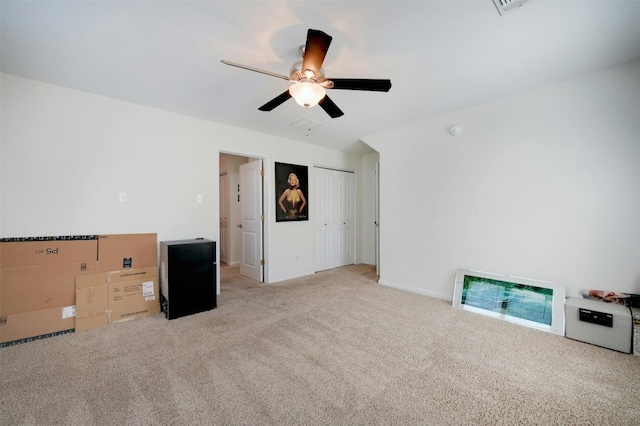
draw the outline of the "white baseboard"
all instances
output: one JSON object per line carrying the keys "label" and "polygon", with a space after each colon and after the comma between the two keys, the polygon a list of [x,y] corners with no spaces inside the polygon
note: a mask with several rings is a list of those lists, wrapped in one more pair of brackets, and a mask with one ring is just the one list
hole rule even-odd
{"label": "white baseboard", "polygon": [[406,286],[391,282],[380,279],[379,278],[378,283],[385,286],[394,288],[431,297],[444,300],[451,302],[453,301],[453,296],[439,293],[415,287]]}
{"label": "white baseboard", "polygon": [[311,272],[302,273],[294,275],[286,276],[270,277],[268,283],[275,283],[288,280],[305,277],[308,276],[312,275],[316,272],[311,271]]}

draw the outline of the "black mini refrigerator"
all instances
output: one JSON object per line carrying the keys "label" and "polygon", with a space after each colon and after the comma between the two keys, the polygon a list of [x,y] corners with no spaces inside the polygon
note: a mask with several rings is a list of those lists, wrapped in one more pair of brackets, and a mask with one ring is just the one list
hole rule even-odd
{"label": "black mini refrigerator", "polygon": [[217,308],[216,293],[216,259],[215,242],[204,239],[194,239],[192,240],[166,241],[160,243],[160,268],[161,306],[166,318],[173,319]]}

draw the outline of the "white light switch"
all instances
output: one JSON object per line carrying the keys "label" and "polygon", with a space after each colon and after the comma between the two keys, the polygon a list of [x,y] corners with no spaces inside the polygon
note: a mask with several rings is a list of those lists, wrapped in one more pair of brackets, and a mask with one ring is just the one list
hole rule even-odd
{"label": "white light switch", "polygon": [[127,196],[126,192],[120,192],[119,195],[119,202],[127,202]]}
{"label": "white light switch", "polygon": [[196,198],[196,203],[203,203],[203,196],[201,195],[197,195]]}

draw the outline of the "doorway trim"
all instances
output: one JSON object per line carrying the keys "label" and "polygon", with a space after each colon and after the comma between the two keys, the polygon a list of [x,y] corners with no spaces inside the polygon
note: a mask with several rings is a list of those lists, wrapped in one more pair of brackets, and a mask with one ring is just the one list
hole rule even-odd
{"label": "doorway trim", "polygon": [[[236,150],[222,149],[218,149],[218,161],[221,154],[231,155],[245,157],[262,160],[262,165],[264,172],[262,194],[262,205],[264,218],[263,225],[263,247],[262,249],[264,261],[263,274],[263,283],[271,283],[270,271],[271,269],[271,258],[270,253],[272,252],[271,235],[272,210],[276,207],[270,202],[273,197],[271,186],[269,183],[272,178],[273,174],[270,156]],[[219,227],[219,208],[217,208],[217,215],[216,226]],[[218,194],[218,203],[220,202],[219,198],[221,194]],[[220,165],[218,162],[218,170],[220,170]]]}

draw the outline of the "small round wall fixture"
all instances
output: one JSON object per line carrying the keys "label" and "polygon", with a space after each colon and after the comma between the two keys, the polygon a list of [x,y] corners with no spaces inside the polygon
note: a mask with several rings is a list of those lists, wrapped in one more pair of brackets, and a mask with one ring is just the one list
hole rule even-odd
{"label": "small round wall fixture", "polygon": [[455,136],[456,135],[460,134],[462,129],[461,128],[459,125],[452,125],[449,130],[450,134]]}

